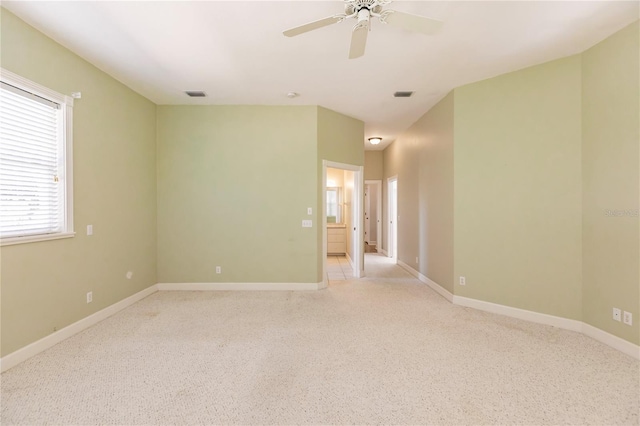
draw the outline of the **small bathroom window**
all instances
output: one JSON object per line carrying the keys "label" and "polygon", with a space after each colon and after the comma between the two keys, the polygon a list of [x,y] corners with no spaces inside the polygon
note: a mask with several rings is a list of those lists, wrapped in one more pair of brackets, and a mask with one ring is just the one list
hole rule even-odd
{"label": "small bathroom window", "polygon": [[334,187],[328,187],[326,193],[327,222],[328,223],[341,223],[341,216],[340,193],[340,188]]}

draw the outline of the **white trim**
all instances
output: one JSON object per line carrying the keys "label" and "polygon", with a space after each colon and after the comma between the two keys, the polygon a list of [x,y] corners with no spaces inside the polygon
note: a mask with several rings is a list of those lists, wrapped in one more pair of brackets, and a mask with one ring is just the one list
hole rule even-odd
{"label": "white trim", "polygon": [[582,323],[582,333],[602,343],[628,355],[636,359],[640,359],[640,346],[636,345],[631,342],[625,340],[586,323]]}
{"label": "white trim", "polygon": [[[377,212],[377,224],[376,222],[377,239],[380,239],[382,242],[382,222],[383,218],[382,209],[382,180],[371,180],[364,180],[365,184],[374,184],[377,188],[376,194],[377,198],[376,206]],[[377,241],[369,241],[370,246],[376,244],[376,248],[379,252]]]}
{"label": "white trim", "polygon": [[8,237],[0,239],[1,246],[36,242],[75,237],[74,227],[73,180],[73,114],[74,98],[60,93],[26,78],[0,67],[0,80],[19,89],[57,103],[61,106],[62,121],[60,130],[62,142],[60,156],[64,162],[60,167],[64,181],[64,228],[63,232],[52,234],[28,235],[13,237]]}
{"label": "white trim", "polygon": [[354,174],[354,187],[353,196],[354,204],[353,212],[355,219],[354,224],[356,228],[353,238],[354,255],[356,258],[352,264],[356,278],[361,278],[365,277],[364,268],[364,166],[358,166],[358,170]]}
{"label": "white trim", "polygon": [[351,265],[352,269],[354,268],[354,263],[350,256],[348,252],[346,252],[345,255],[346,258],[350,265]]}
{"label": "white trim", "polygon": [[460,306],[472,308],[488,312],[507,316],[532,322],[556,327],[568,330],[582,332],[582,321],[574,320],[551,315],[498,304],[456,295],[453,298],[453,303]]}
{"label": "white trim", "polygon": [[355,278],[361,278],[365,276],[364,271],[364,237],[363,233],[364,223],[364,217],[362,213],[364,200],[363,194],[364,188],[364,167],[326,160],[322,160],[322,180],[321,184],[322,192],[322,230],[323,250],[322,273],[325,287],[328,285],[326,257],[327,259],[327,235],[326,212],[326,169],[329,167],[354,172],[354,187],[352,197],[352,213],[357,220],[354,224],[355,228],[353,241],[358,242],[357,244],[353,244],[355,258],[353,263],[354,275]]}
{"label": "white trim", "polygon": [[[169,291],[250,290],[314,290],[326,288],[326,281],[316,283],[164,283],[160,283],[147,288],[69,325],[58,331],[11,353],[0,359],[0,372],[3,372],[109,317],[158,291]],[[636,359],[640,359],[640,346],[634,344],[588,324],[578,321],[511,307],[459,296],[454,296],[439,285],[399,260],[397,264],[426,284],[449,301],[453,300],[453,304],[525,320],[533,322],[579,332],[628,355]]]}
{"label": "white trim", "polygon": [[175,283],[161,283],[153,285],[105,308],[75,322],[55,332],[9,354],[0,359],[0,372],[3,372],[67,339],[128,307],[150,295],[158,291],[172,291],[235,290],[317,290],[327,287],[324,282],[318,283],[187,283],[183,284]]}
{"label": "white trim", "polygon": [[517,308],[507,306],[461,296],[453,296],[453,304],[519,319],[581,333],[630,356],[636,359],[640,359],[640,346],[611,334],[586,323],[579,321]]}
{"label": "white trim", "polygon": [[5,371],[80,332],[111,316],[150,295],[157,291],[157,286],[153,285],[120,301],[113,304],[65,327],[22,348],[15,351],[5,356],[0,359],[0,371]]}
{"label": "white trim", "polygon": [[[398,259],[398,182],[398,175],[395,175],[387,178],[387,223],[387,255],[397,261]],[[392,182],[396,182],[395,197],[395,217],[392,217],[392,203],[389,189]]]}
{"label": "white trim", "polygon": [[66,96],[64,97],[71,102],[65,103],[64,126],[65,137],[64,142],[65,153],[64,158],[65,199],[66,203],[65,208],[65,218],[66,232],[74,234],[75,227],[74,218],[73,175],[74,177],[73,168],[74,170],[73,155],[73,98]]}
{"label": "white trim", "polygon": [[365,242],[368,243],[368,235],[370,235],[371,222],[370,218],[371,212],[371,208],[370,195],[368,195],[367,187],[367,182],[365,179],[365,183],[364,196],[365,202],[363,206],[363,210],[365,213],[368,212],[368,216],[366,217],[364,222],[365,224],[364,230],[364,234]]}
{"label": "white trim", "polygon": [[72,107],[74,102],[73,97],[61,94],[45,86],[39,84],[3,68],[0,68],[0,79],[23,90],[24,90],[47,99],[47,98],[61,104],[66,104]]}
{"label": "white trim", "polygon": [[414,269],[407,264],[399,260],[398,259],[397,264],[415,277],[422,282],[426,284],[433,290],[450,302],[453,302],[453,294],[437,283],[429,278],[418,271]]}
{"label": "white trim", "polygon": [[317,290],[324,287],[323,281],[319,283],[158,283],[156,288],[160,291],[288,291],[311,290]]}
{"label": "white trim", "polygon": [[402,261],[398,260],[397,264],[455,305],[466,307],[519,319],[535,323],[546,325],[581,333],[636,359],[640,359],[640,346],[604,331],[589,324],[580,321],[536,312],[480,300],[454,295],[435,282],[431,280]]}
{"label": "white trim", "polygon": [[328,288],[327,261],[327,252],[328,248],[327,233],[327,222],[326,191],[327,171],[326,162],[323,161],[322,171],[321,194],[322,201],[320,208],[322,221],[321,219],[322,247],[321,255],[323,256],[322,261],[322,288]]}
{"label": "white trim", "polygon": [[388,255],[387,251],[381,248],[377,248],[378,251],[382,254],[388,257]]}
{"label": "white trim", "polygon": [[44,234],[38,235],[30,235],[26,236],[10,237],[0,240],[0,246],[4,246],[42,241],[71,238],[75,236],[75,232],[65,232],[63,233]]}

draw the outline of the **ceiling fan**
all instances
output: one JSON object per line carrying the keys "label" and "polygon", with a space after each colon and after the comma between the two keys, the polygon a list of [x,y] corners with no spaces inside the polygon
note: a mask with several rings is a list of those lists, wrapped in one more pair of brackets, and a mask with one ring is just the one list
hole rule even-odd
{"label": "ceiling fan", "polygon": [[364,55],[368,33],[371,28],[371,18],[377,18],[382,23],[391,25],[411,31],[427,34],[434,34],[440,27],[442,22],[434,19],[389,9],[383,10],[383,6],[390,4],[393,0],[343,0],[346,13],[338,14],[315,21],[284,31],[283,34],[288,37],[295,36],[352,18],[357,19],[357,24],[353,27],[349,55],[349,59],[354,59]]}

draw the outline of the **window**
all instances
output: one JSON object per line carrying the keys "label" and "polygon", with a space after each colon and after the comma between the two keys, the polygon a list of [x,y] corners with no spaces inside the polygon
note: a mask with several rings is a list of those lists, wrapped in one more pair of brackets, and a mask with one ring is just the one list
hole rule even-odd
{"label": "window", "polygon": [[72,171],[72,114],[73,98],[57,93],[5,70],[0,68],[0,241],[2,245],[69,237],[73,236]]}
{"label": "window", "polygon": [[327,223],[341,223],[340,193],[340,189],[335,187],[331,187],[326,189]]}

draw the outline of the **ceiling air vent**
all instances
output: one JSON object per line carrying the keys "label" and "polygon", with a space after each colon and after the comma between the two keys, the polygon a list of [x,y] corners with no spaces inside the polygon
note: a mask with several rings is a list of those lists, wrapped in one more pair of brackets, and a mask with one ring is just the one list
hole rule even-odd
{"label": "ceiling air vent", "polygon": [[184,93],[191,97],[206,97],[206,93],[202,91],[185,91]]}
{"label": "ceiling air vent", "polygon": [[412,91],[398,91],[394,93],[394,97],[401,98],[407,98],[412,96],[414,92]]}

